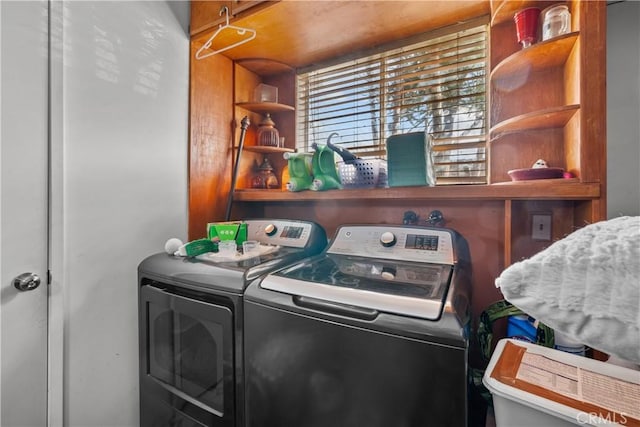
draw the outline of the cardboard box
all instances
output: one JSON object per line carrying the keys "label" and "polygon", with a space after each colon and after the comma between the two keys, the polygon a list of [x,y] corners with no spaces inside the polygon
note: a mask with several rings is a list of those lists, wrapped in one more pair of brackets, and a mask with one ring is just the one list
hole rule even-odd
{"label": "cardboard box", "polygon": [[207,223],[207,235],[210,240],[216,239],[222,241],[231,240],[235,240],[238,245],[242,245],[243,242],[247,240],[247,224],[239,221],[231,221],[227,222]]}

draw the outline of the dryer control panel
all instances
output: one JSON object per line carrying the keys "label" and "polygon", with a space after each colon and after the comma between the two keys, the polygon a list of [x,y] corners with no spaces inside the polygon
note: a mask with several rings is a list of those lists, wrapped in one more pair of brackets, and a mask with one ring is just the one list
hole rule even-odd
{"label": "dryer control panel", "polygon": [[[247,239],[258,241],[263,244],[297,248],[305,248],[311,244],[321,244],[326,245],[326,236],[323,229],[321,233],[318,225],[311,222],[291,220],[275,219],[244,220],[247,224]],[[324,239],[323,243],[316,241]]]}
{"label": "dryer control panel", "polygon": [[327,252],[335,254],[388,259],[403,261],[452,265],[456,258],[453,238],[451,230],[438,228],[384,225],[348,225],[339,228]]}

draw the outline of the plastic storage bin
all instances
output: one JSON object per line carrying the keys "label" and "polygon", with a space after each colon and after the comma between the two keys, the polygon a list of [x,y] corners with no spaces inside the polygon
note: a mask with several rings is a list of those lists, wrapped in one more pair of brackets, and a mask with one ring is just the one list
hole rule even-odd
{"label": "plastic storage bin", "polygon": [[593,372],[636,384],[640,384],[640,372],[630,369],[556,350],[523,341],[508,339],[503,339],[498,342],[483,378],[483,383],[492,394],[496,424],[496,427],[520,427],[535,426],[556,427],[580,425],[622,425],[629,421],[629,415],[608,414],[608,419],[604,415],[571,407],[546,398],[503,383],[492,377],[493,372],[501,356],[507,342],[529,349],[534,349],[535,353],[545,356],[551,359]]}
{"label": "plastic storage bin", "polygon": [[264,84],[259,84],[254,90],[254,102],[260,103],[265,102],[278,103],[278,89],[277,87]]}
{"label": "plastic storage bin", "polygon": [[365,188],[386,187],[388,183],[387,176],[387,162],[379,159],[358,159],[349,163],[341,162],[337,162],[339,177],[344,188]]}

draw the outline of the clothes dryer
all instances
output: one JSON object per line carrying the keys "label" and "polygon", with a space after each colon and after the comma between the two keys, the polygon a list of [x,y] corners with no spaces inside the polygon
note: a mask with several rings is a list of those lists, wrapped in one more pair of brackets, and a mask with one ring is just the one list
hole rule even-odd
{"label": "clothes dryer", "polygon": [[239,253],[230,257],[215,253],[206,254],[193,258],[183,258],[163,253],[153,255],[141,262],[138,269],[139,283],[140,423],[141,427],[160,426],[244,426],[243,351],[243,294],[248,283],[269,272],[321,252],[327,244],[326,232],[320,226],[312,222],[281,219],[262,219],[258,220],[246,220],[248,239],[260,242],[260,246],[253,256]]}

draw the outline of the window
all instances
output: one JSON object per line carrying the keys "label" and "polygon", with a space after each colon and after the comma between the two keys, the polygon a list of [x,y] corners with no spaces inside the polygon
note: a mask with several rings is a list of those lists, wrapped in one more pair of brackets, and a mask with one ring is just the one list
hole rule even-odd
{"label": "window", "polygon": [[297,148],[301,151],[312,151],[312,143],[324,144],[333,132],[339,133],[330,141],[364,158],[384,157],[386,139],[392,135],[425,130],[431,137],[437,179],[438,184],[486,182],[486,110],[487,50],[488,30],[486,24],[479,25],[476,21],[474,25],[458,26],[448,31],[424,35],[421,40],[404,46],[391,48],[322,68],[301,71],[297,78]]}

